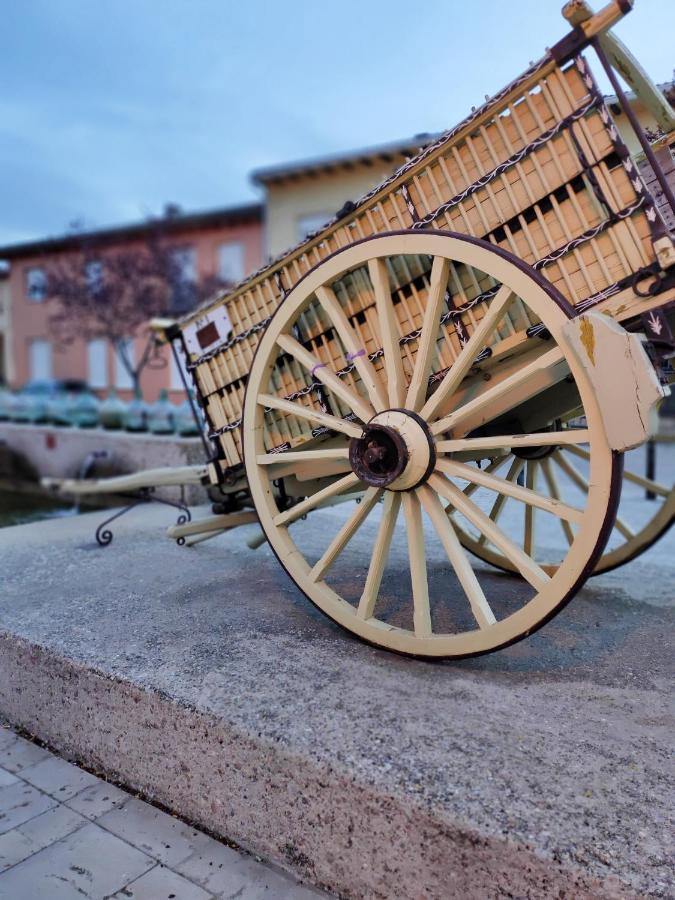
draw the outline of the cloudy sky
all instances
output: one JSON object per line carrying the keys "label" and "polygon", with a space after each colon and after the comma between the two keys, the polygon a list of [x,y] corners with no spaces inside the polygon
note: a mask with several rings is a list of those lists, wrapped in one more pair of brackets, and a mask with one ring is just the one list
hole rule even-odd
{"label": "cloudy sky", "polygon": [[[169,200],[189,211],[245,202],[257,196],[248,174],[257,167],[385,142],[450,126],[526,67],[567,30],[560,14],[561,0],[311,0],[27,0],[3,4],[0,72],[0,245],[62,233],[75,220],[94,227],[136,220],[159,212]],[[636,0],[636,9],[615,29],[657,81],[671,80],[675,60],[675,0]]]}

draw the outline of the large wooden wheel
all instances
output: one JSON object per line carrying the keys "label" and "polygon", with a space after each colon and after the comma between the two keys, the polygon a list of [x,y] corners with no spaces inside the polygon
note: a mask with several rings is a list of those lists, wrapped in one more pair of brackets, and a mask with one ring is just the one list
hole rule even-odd
{"label": "large wooden wheel", "polygon": [[[596,575],[613,570],[635,559],[656,543],[669,529],[675,520],[675,488],[640,474],[643,448],[633,453],[628,453],[621,480],[621,501],[610,537],[591,574]],[[574,505],[588,492],[590,453],[588,446],[581,444],[563,444],[539,448],[533,452],[515,450],[507,455],[495,456],[491,462],[494,472],[514,484],[525,484],[552,499]],[[545,572],[550,574],[556,569],[574,537],[574,525],[560,517],[558,527],[536,515],[535,511],[523,514],[505,494],[496,496],[472,482],[465,490],[477,504],[485,509],[493,522],[508,523],[510,532],[519,545],[525,548],[527,542],[537,549],[537,558]],[[455,529],[463,546],[480,559],[504,571],[519,575],[512,561],[490,542],[485,534],[454,519]],[[648,491],[652,498],[645,498]]]}
{"label": "large wooden wheel", "polygon": [[[574,594],[594,566],[615,517],[621,457],[609,449],[591,382],[565,346],[561,330],[573,311],[551,285],[515,257],[485,242],[443,232],[403,232],[382,235],[353,244],[319,264],[294,287],[276,312],[260,342],[249,376],[243,418],[244,461],[253,501],[263,529],[276,556],[300,590],[328,616],[363,639],[395,651],[422,656],[455,657],[488,652],[527,636],[557,612]],[[552,444],[585,448],[589,455],[589,487],[577,507],[552,499],[534,487],[496,476],[497,463],[515,448],[536,450]],[[479,484],[522,505],[525,515],[537,514],[574,525],[565,557],[550,575],[538,564],[531,541],[524,548],[472,500],[470,489]],[[457,536],[455,516],[485,535],[523,576],[523,584],[474,569]],[[555,426],[569,411],[586,416],[583,430]],[[493,460],[479,469],[475,462]]]}

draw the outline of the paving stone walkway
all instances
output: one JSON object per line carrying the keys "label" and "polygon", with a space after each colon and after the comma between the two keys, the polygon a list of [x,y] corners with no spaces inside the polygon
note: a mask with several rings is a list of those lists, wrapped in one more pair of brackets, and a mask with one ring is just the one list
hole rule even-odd
{"label": "paving stone walkway", "polygon": [[309,900],[328,896],[300,884],[287,875],[237,851],[13,733],[0,725],[0,900],[177,900],[211,900],[215,898],[236,898],[240,900]]}

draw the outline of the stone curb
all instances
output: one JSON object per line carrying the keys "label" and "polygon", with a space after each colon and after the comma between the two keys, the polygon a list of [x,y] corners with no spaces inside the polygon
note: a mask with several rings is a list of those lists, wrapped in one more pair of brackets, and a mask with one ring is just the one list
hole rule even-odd
{"label": "stone curb", "polygon": [[389,793],[356,779],[317,758],[294,752],[166,695],[112,677],[10,633],[0,631],[0,713],[67,757],[136,791],[190,821],[296,873],[300,877],[349,897],[482,898],[509,896],[597,898],[631,897],[634,893],[614,877],[602,881],[537,853],[529,845],[511,842],[442,817],[410,796]]}

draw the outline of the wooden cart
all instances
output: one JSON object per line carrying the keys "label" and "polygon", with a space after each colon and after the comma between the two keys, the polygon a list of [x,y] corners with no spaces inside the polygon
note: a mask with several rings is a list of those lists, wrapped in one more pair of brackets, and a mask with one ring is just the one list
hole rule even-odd
{"label": "wooden cart", "polygon": [[[670,329],[675,301],[675,201],[659,156],[673,143],[674,112],[608,28],[631,8],[629,0],[615,0],[595,15],[584,2],[570,2],[563,12],[574,28],[523,74],[355,203],[347,203],[324,228],[166,331],[193,381],[208,427],[209,464],[194,474],[220,490],[224,513],[170,532],[196,540],[256,518],[281,565],[302,592],[329,617],[372,644],[419,656],[456,657],[492,651],[532,633],[566,604],[595,570],[619,565],[637,555],[671,524],[675,511],[674,490],[623,470],[623,452],[651,436],[657,404],[668,392],[673,347]],[[641,146],[646,180],[624,144],[591,72],[589,54],[605,68]],[[623,477],[656,490],[663,503],[637,534],[617,516]],[[664,134],[654,148],[645,138],[613,72],[617,66],[655,116]],[[468,553],[522,576],[521,588],[475,571]],[[550,551],[552,528],[565,540],[562,552]],[[602,555],[615,527],[622,541]]]}

